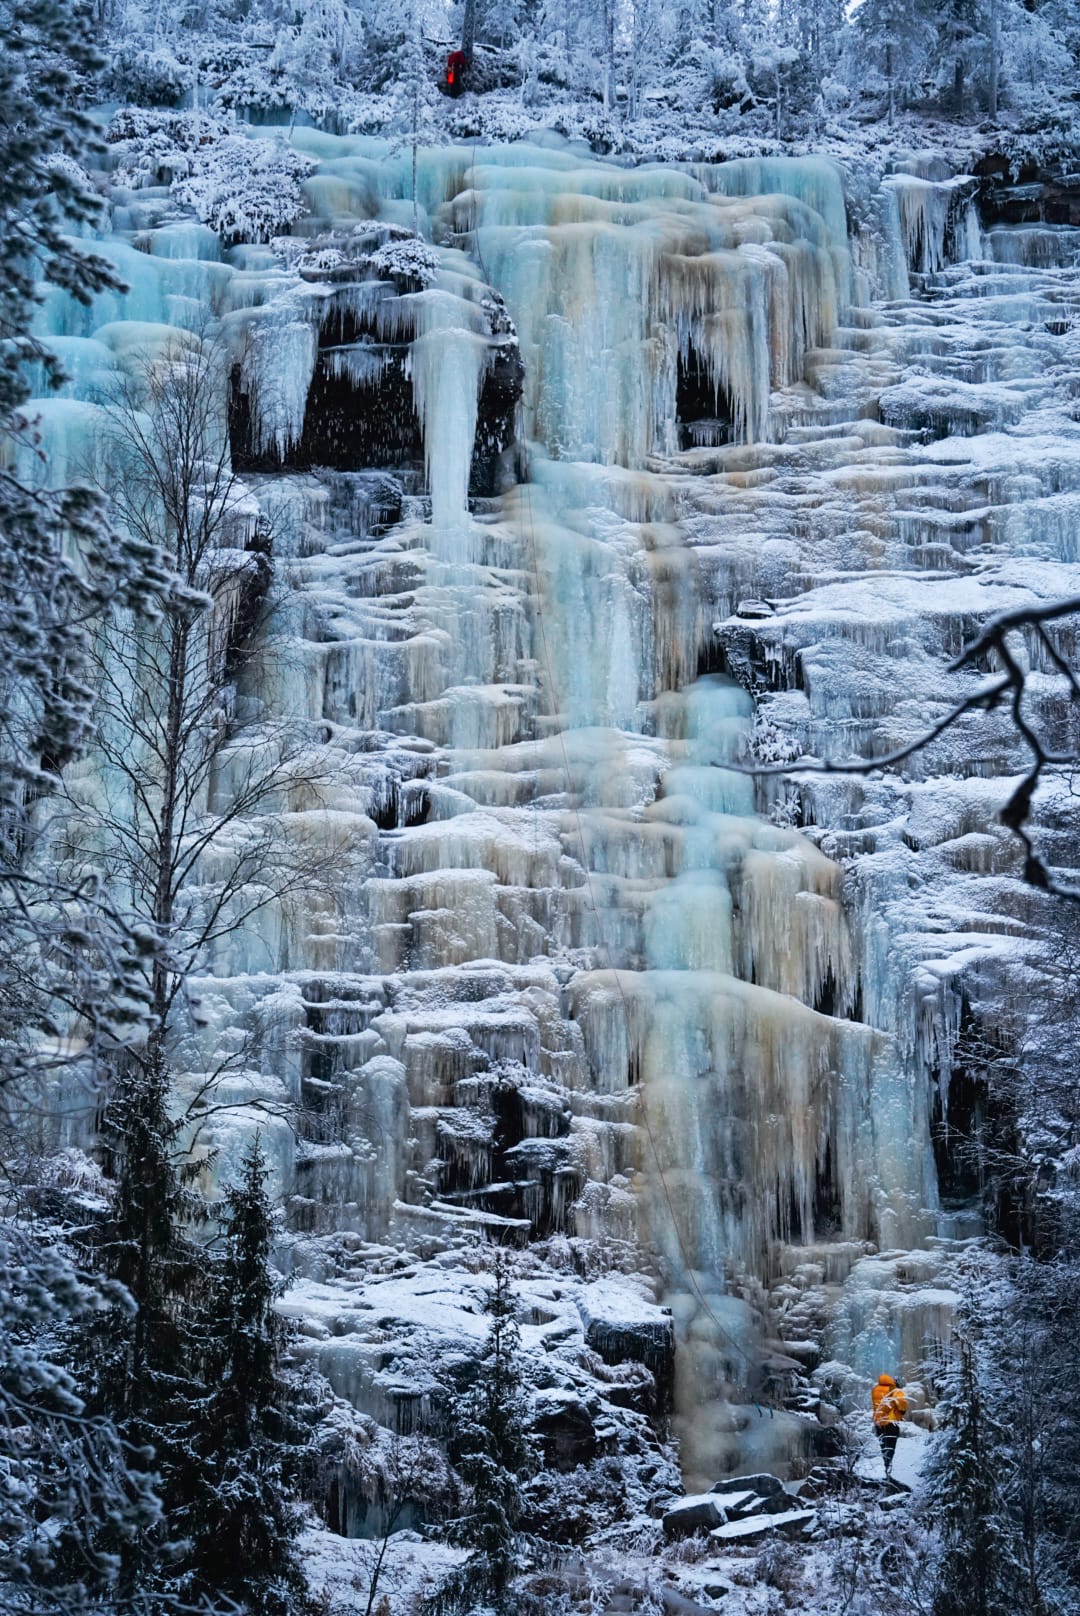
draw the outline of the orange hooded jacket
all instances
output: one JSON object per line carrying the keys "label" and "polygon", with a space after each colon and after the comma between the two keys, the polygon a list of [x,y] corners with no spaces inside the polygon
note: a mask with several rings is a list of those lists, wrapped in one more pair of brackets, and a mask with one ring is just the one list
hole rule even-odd
{"label": "orange hooded jacket", "polygon": [[891,1375],[882,1374],[871,1392],[874,1426],[879,1429],[890,1424],[900,1424],[907,1412],[907,1401],[903,1390],[897,1386],[895,1379]]}

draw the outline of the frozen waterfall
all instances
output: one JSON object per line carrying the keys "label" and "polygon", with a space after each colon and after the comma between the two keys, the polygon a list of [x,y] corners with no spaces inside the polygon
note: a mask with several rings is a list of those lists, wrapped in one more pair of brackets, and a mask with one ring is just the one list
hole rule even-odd
{"label": "frozen waterfall", "polygon": [[[59,476],[88,461],[124,367],[177,341],[220,340],[234,457],[273,536],[273,613],[235,691],[238,730],[287,716],[326,758],[333,783],[292,809],[297,836],[333,855],[311,888],[242,922],[205,965],[175,1060],[181,1096],[224,1063],[226,1101],[200,1136],[223,1178],[259,1126],[289,1213],[287,1303],[337,1387],[379,1418],[403,1420],[423,1394],[381,1367],[353,1304],[369,1248],[395,1247],[446,1274],[480,1237],[533,1246],[548,1289],[531,1302],[538,1342],[579,1281],[622,1272],[669,1311],[675,1328],[674,1423],[691,1483],[812,1450],[813,1399],[783,1396],[793,1361],[829,1395],[921,1352],[948,1325],[939,1268],[973,1224],[939,1200],[931,1128],[963,1004],[991,997],[1001,961],[1016,958],[1024,898],[995,810],[1015,759],[1005,725],[964,732],[913,763],[912,778],[753,777],[733,765],[886,751],[951,699],[944,665],[974,621],[1006,604],[1064,588],[1080,481],[1080,436],[1057,380],[1074,347],[1074,236],[1000,225],[981,235],[970,181],[909,170],[888,177],[862,230],[849,227],[842,172],[825,158],[630,168],[553,146],[421,151],[415,207],[432,252],[394,257],[412,222],[411,154],[301,128],[291,138],[320,165],[306,185],[312,211],[290,243],[226,250],[175,217],[166,191],[116,192],[108,251],[131,288],[83,308],[53,292],[40,322],[71,378],[64,396],[33,405]],[[914,847],[933,850],[934,880],[915,893]],[[920,1252],[909,1284],[898,1258]]]}

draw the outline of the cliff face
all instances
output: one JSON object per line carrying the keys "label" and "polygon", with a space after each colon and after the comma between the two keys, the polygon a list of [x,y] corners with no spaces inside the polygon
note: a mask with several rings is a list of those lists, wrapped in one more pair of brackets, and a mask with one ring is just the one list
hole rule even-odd
{"label": "cliff face", "polygon": [[[1074,420],[1078,230],[983,181],[913,158],[850,217],[841,170],[813,158],[628,169],[557,148],[421,152],[414,206],[407,153],[298,130],[317,167],[297,237],[224,255],[151,190],[115,197],[113,253],[133,290],[85,312],[55,297],[43,320],[74,373],[73,395],[41,411],[61,468],[98,429],[102,380],[176,327],[224,334],[220,408],[272,562],[271,609],[236,664],[231,740],[210,789],[209,812],[227,813],[240,750],[288,723],[310,750],[312,785],[283,804],[307,879],[242,919],[201,963],[174,1056],[180,1100],[220,1069],[219,1100],[197,1135],[224,1180],[259,1127],[289,1214],[287,1308],[336,1389],[377,1420],[407,1431],[438,1417],[440,1363],[467,1367],[483,1339],[484,1240],[516,1247],[525,1337],[550,1464],[603,1494],[602,1461],[619,1456],[625,1497],[671,1489],[660,1424],[669,1412],[690,1483],[827,1449],[829,1411],[887,1365],[910,1374],[950,1321],[949,1254],[981,1226],[966,1179],[938,1144],[963,1017],[1003,1026],[1035,966],[1040,912],[997,812],[1026,757],[1007,712],[972,713],[897,770],[833,777],[797,764],[888,754],[918,737],[985,675],[946,667],[989,614],[1076,589],[1080,432]],[[1069,620],[1024,646],[1033,711],[1058,746],[1075,743],[1075,720],[1050,650],[1075,651]],[[1068,787],[1048,780],[1038,802],[1043,847],[1068,861]],[[342,1524],[372,1529],[364,1501],[345,1498]],[[795,764],[791,775],[744,773],[751,763]]]}

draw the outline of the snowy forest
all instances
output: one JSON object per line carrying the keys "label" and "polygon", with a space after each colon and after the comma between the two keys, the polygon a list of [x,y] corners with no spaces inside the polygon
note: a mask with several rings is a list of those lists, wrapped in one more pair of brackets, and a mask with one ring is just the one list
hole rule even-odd
{"label": "snowy forest", "polygon": [[1076,0],[399,0],[0,1],[0,1612],[20,1616],[1080,1616],[1080,1408],[1074,1388],[1080,1277],[1080,14]]}

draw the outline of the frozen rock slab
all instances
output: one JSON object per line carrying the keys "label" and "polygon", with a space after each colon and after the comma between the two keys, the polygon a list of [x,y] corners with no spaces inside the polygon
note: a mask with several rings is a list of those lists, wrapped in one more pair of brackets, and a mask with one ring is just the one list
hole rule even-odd
{"label": "frozen rock slab", "polygon": [[680,1537],[700,1531],[712,1531],[720,1527],[765,1519],[772,1521],[791,1512],[792,1499],[782,1483],[775,1476],[765,1473],[731,1480],[706,1493],[688,1495],[670,1507],[661,1519],[667,1537]]}
{"label": "frozen rock slab", "polygon": [[786,1536],[799,1536],[817,1520],[816,1512],[808,1509],[795,1509],[773,1514],[762,1514],[725,1523],[710,1532],[711,1539],[721,1543],[729,1543],[750,1540],[776,1531]]}
{"label": "frozen rock slab", "polygon": [[577,1300],[587,1343],[607,1365],[638,1361],[650,1369],[656,1379],[659,1405],[665,1408],[669,1403],[674,1377],[675,1338],[674,1322],[669,1311],[641,1297],[635,1289],[624,1282],[601,1280],[586,1287]]}
{"label": "frozen rock slab", "polygon": [[[893,1462],[891,1480],[906,1490],[912,1490],[920,1478],[929,1447],[929,1434],[906,1419],[902,1426]],[[861,1480],[868,1482],[884,1481],[884,1466],[875,1438],[866,1445],[862,1455],[855,1463],[855,1474]]]}

